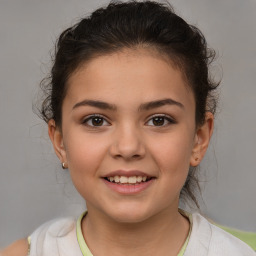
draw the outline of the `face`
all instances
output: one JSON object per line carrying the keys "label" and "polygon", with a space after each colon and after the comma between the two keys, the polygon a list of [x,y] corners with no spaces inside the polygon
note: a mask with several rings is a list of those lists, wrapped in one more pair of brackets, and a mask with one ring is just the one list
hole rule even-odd
{"label": "face", "polygon": [[165,211],[177,211],[180,192],[187,176],[190,165],[197,165],[195,158],[201,158],[204,153],[198,145],[203,145],[205,136],[201,129],[196,129],[195,118],[195,100],[192,92],[178,69],[163,59],[145,51],[129,50],[97,58],[84,65],[70,77],[66,96],[63,102],[62,115],[62,132],[53,123],[49,122],[49,133],[60,160],[68,165],[72,180],[78,191],[86,201],[88,210],[97,211],[115,220],[122,222],[138,222]]}

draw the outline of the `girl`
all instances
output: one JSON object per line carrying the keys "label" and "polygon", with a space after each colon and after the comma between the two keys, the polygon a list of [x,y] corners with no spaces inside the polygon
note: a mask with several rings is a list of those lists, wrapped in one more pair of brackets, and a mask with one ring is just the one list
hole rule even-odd
{"label": "girl", "polygon": [[73,182],[78,191],[86,201],[87,212],[83,213],[78,220],[68,219],[59,219],[46,223],[34,231],[27,239],[18,241],[6,250],[3,255],[53,256],[58,255],[96,256],[107,255],[182,255],[186,256],[225,255],[255,255],[252,249],[241,241],[211,224],[199,214],[186,212],[178,208],[181,199],[190,197],[196,204],[196,169],[205,155],[213,131],[214,115],[217,102],[213,95],[218,85],[209,78],[208,67],[214,56],[213,50],[208,49],[205,39],[198,29],[188,24],[173,12],[170,6],[149,1],[143,2],[131,2],[123,3],[112,3],[105,8],[96,10],[90,17],[83,19],[77,24],[63,32],[58,39],[54,64],[52,68],[50,85],[44,89],[49,93],[44,100],[41,113],[43,118],[48,124],[49,135],[56,153],[63,168],[69,170]]}

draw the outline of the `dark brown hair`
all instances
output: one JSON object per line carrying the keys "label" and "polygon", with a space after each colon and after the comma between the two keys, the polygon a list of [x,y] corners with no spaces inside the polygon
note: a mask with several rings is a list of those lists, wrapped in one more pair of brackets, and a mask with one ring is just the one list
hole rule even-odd
{"label": "dark brown hair", "polygon": [[[67,82],[72,73],[81,65],[97,56],[105,55],[128,48],[132,49],[140,46],[154,49],[164,56],[168,58],[178,66],[186,78],[195,98],[196,106],[195,120],[198,127],[205,122],[205,113],[208,111],[215,113],[216,107],[216,98],[213,93],[219,84],[211,80],[208,69],[210,64],[214,58],[215,54],[213,50],[208,48],[205,38],[198,28],[187,23],[180,17],[174,13],[173,8],[168,4],[163,4],[151,1],[138,2],[136,1],[123,2],[112,2],[107,7],[96,10],[88,17],[81,19],[78,23],[62,32],[57,42],[53,61],[53,65],[49,79],[42,82],[41,85],[46,94],[41,107],[41,117],[47,122],[51,119],[55,120],[57,126],[61,127],[62,113],[62,103],[66,93]],[[181,195],[187,195],[198,205],[196,198],[195,191],[199,187],[195,168],[191,168],[187,179],[182,190]]]}

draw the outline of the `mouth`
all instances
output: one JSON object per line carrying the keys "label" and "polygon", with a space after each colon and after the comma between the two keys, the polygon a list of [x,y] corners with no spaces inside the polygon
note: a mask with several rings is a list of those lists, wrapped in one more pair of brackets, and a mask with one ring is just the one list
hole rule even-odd
{"label": "mouth", "polygon": [[124,176],[114,175],[116,176],[104,177],[104,179],[109,182],[120,185],[132,185],[134,186],[142,184],[140,183],[145,183],[151,181],[149,180],[155,179],[154,177],[144,176],[129,176],[131,177]]}
{"label": "mouth", "polygon": [[107,187],[113,191],[123,195],[135,195],[151,188],[155,182],[154,181],[158,178],[138,170],[117,170],[107,174],[107,175],[102,177],[102,179]]}

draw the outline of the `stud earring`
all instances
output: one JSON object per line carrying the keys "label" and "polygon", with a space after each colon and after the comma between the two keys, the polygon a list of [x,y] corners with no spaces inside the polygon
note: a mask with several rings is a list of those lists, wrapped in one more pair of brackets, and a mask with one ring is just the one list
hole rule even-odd
{"label": "stud earring", "polygon": [[62,169],[67,169],[68,168],[65,164],[65,162],[63,162],[62,165]]}

